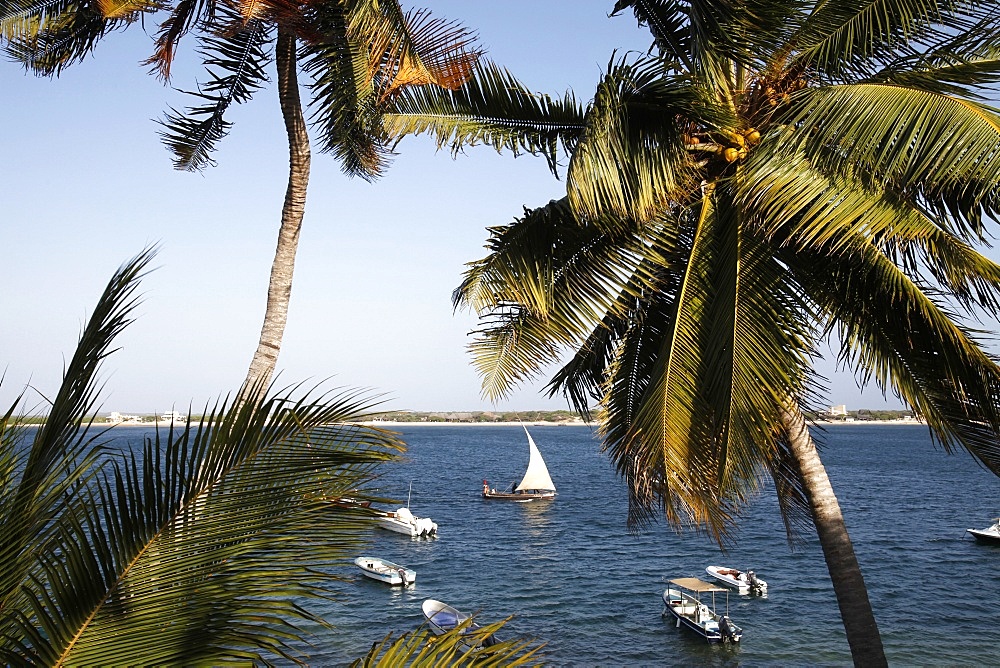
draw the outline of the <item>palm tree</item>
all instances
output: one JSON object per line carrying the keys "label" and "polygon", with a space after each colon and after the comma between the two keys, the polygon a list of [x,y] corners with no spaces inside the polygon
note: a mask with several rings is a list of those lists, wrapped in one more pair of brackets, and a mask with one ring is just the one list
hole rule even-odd
{"label": "palm tree", "polygon": [[814,525],[825,556],[855,664],[886,665],[878,629],[843,517],[803,416],[823,386],[812,365],[824,341],[839,347],[839,359],[864,385],[872,382],[906,402],[947,452],[963,449],[1000,475],[1000,369],[970,322],[1000,316],[1000,267],[976,250],[988,239],[986,220],[1000,209],[1000,114],[981,97],[1000,79],[1000,32],[995,4],[838,0],[819,2],[618,1],[614,12],[630,9],[652,33],[657,56],[615,56],[585,110],[572,99],[535,95],[505,72],[484,63],[468,85],[454,93],[425,89],[400,99],[390,125],[396,135],[427,132],[456,148],[474,142],[544,154],[554,168],[559,141],[569,153],[566,197],[525,213],[509,225],[491,229],[488,257],[471,264],[454,302],[480,312],[483,326],[470,346],[488,397],[500,397],[513,385],[571,354],[549,383],[581,411],[599,401],[606,449],[629,486],[631,525],[640,527],[663,514],[674,525],[703,527],[723,543],[766,474],[773,480],[790,539],[802,526]]}
{"label": "palm tree", "polygon": [[[114,275],[85,329],[42,427],[28,428],[18,414],[19,401],[0,417],[0,606],[0,660],[5,665],[169,665],[304,662],[310,627],[328,632],[333,627],[306,607],[318,597],[328,598],[340,577],[329,567],[347,563],[367,541],[374,524],[374,513],[356,503],[331,503],[347,495],[359,501],[373,499],[371,486],[379,467],[396,459],[403,447],[394,433],[356,424],[372,402],[350,391],[295,397],[291,391],[230,407],[218,402],[200,424],[162,433],[130,451],[117,452],[108,446],[110,434],[86,419],[94,411],[99,368],[115,336],[127,326],[138,302],[134,292],[154,252],[146,250]],[[365,665],[378,665],[379,654],[402,657],[408,665],[430,666],[443,657],[522,665],[537,653],[538,646],[515,638],[488,648],[468,649],[457,631],[432,643],[424,628],[390,642],[388,638],[370,652]],[[494,633],[504,621],[482,628]]]}
{"label": "palm tree", "polygon": [[392,151],[380,129],[380,109],[402,89],[416,85],[456,86],[463,82],[478,56],[469,32],[455,24],[434,18],[426,11],[403,12],[397,1],[355,0],[175,0],[168,2],[133,0],[69,2],[62,0],[0,0],[0,47],[34,73],[53,76],[87,56],[107,34],[129,26],[151,14],[161,16],[154,54],[145,62],[167,82],[180,40],[189,33],[197,34],[200,55],[208,71],[208,80],[192,93],[197,105],[180,112],[172,109],[163,120],[162,138],[175,157],[175,168],[194,172],[213,164],[212,153],[231,126],[224,116],[233,103],[245,103],[267,82],[267,67],[274,60],[278,93],[289,149],[289,172],[276,251],[271,270],[265,316],[258,345],[248,371],[245,387],[267,388],[274,372],[287,318],[297,246],[305,208],[311,156],[307,122],[300,97],[299,69],[311,75],[312,123],[323,151],[335,155],[346,174],[372,180],[384,171]]}

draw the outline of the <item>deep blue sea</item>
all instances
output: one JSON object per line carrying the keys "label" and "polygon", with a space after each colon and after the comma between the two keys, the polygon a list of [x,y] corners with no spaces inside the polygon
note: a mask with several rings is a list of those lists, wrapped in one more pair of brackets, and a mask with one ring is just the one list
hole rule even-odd
{"label": "deep blue sea", "polygon": [[[480,499],[482,478],[500,487],[520,478],[527,463],[527,444],[521,426],[417,426],[399,428],[409,446],[406,462],[387,469],[380,483],[380,493],[405,501],[412,482],[411,511],[439,524],[439,537],[420,540],[378,529],[367,552],[417,570],[417,584],[404,590],[363,578],[353,565],[345,564],[342,573],[355,580],[344,602],[324,604],[320,611],[338,630],[313,649],[312,666],[343,665],[362,655],[388,632],[403,633],[422,624],[420,605],[425,598],[436,598],[490,622],[514,614],[504,633],[542,640],[548,666],[844,666],[852,663],[823,557],[814,535],[792,550],[788,544],[773,492],[768,486],[745,514],[735,545],[725,552],[701,534],[675,532],[662,523],[637,536],[626,531],[626,491],[589,427],[529,426],[559,491],[552,502],[512,503]],[[1000,479],[976,465],[968,454],[946,455],[919,425],[828,426],[821,455],[841,505],[865,578],[891,666],[1000,666],[1000,548],[977,544],[964,530],[987,527],[1000,513]],[[730,617],[745,630],[739,646],[710,646],[664,617],[661,597],[667,579],[684,576],[705,577],[704,567],[714,564],[755,570],[770,585],[767,599],[730,594]]]}

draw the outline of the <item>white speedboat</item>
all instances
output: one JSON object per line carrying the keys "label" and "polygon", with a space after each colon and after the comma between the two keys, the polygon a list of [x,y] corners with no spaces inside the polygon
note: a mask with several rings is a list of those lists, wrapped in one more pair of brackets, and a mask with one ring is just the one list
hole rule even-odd
{"label": "white speedboat", "polygon": [[985,529],[967,529],[967,531],[975,537],[978,542],[1000,544],[1000,518],[998,518],[993,525]]}
{"label": "white speedboat", "polygon": [[[422,611],[432,630],[437,635],[441,635],[459,626],[470,619],[470,616],[445,603],[432,599],[425,599],[422,604]],[[482,642],[480,646],[489,647],[499,642],[494,635],[490,635]],[[473,622],[462,631],[463,635],[479,629],[479,625]],[[470,646],[474,645],[469,641]]]}
{"label": "white speedboat", "polygon": [[416,579],[416,571],[386,560],[375,557],[362,556],[355,559],[354,563],[360,568],[365,576],[394,586],[399,585],[407,586],[414,583]]}
{"label": "white speedboat", "polygon": [[[698,634],[710,643],[739,642],[742,636],[742,629],[734,624],[728,616],[728,589],[722,588],[696,578],[677,578],[669,581],[670,586],[665,590],[662,596],[665,607],[664,614],[668,611],[675,617],[677,627],[683,626]],[[715,602],[716,593],[726,593],[726,614],[718,614]],[[702,597],[711,593],[711,607]]]}
{"label": "white speedboat", "polygon": [[750,593],[765,596],[767,592],[767,583],[757,577],[753,571],[741,571],[737,569],[714,566],[708,566],[705,571],[714,579],[737,590],[741,595]]}
{"label": "white speedboat", "polygon": [[428,537],[437,535],[438,525],[429,518],[421,518],[413,515],[408,507],[401,507],[394,511],[383,512],[378,519],[379,526],[385,529],[413,537]]}

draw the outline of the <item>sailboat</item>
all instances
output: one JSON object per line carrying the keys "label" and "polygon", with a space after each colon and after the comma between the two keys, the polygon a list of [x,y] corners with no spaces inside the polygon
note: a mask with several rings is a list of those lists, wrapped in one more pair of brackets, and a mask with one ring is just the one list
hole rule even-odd
{"label": "sailboat", "polygon": [[552,499],[556,494],[556,490],[540,452],[527,429],[522,425],[527,437],[529,449],[529,460],[527,469],[520,483],[509,491],[499,491],[490,487],[488,481],[484,479],[482,495],[484,499],[493,499],[523,501],[529,501],[539,499]]}

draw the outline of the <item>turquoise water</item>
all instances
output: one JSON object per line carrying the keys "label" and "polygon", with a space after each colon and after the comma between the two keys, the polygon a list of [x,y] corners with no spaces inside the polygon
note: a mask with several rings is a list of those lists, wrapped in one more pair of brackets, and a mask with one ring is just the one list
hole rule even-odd
{"label": "turquoise water", "polygon": [[[588,427],[530,427],[560,494],[552,502],[512,503],[480,499],[482,478],[499,487],[519,478],[527,462],[526,438],[519,426],[420,426],[400,428],[410,448],[405,462],[387,469],[379,487],[384,495],[405,500],[412,482],[411,511],[439,523],[438,539],[415,539],[378,529],[365,552],[416,569],[418,583],[404,590],[366,579],[350,562],[332,568],[350,579],[341,601],[313,608],[337,628],[333,635],[325,634],[311,652],[313,666],[345,665],[388,634],[416,629],[422,622],[420,602],[433,597],[490,622],[513,615],[504,632],[546,642],[545,659],[551,666],[850,666],[850,655],[822,555],[813,535],[792,550],[788,545],[773,493],[767,487],[743,519],[735,546],[724,553],[703,535],[675,533],[662,523],[637,536],[626,532],[626,492]],[[830,426],[822,456],[843,509],[865,577],[891,666],[976,666],[1000,664],[1000,548],[975,544],[964,529],[987,526],[1000,512],[1000,480],[963,455],[948,456],[934,449],[923,426]],[[730,594],[730,615],[745,633],[739,646],[710,646],[662,616],[661,595],[670,577],[705,576],[704,567],[712,564],[751,569],[770,584],[767,600]],[[139,440],[142,429],[124,430],[130,440]]]}

